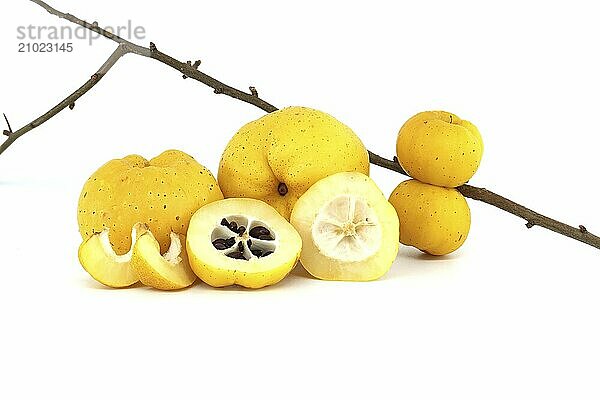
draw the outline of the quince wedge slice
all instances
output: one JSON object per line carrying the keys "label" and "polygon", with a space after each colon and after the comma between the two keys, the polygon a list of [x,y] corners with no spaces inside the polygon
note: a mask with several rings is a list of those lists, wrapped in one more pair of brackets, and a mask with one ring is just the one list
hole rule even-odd
{"label": "quince wedge slice", "polygon": [[122,288],[131,286],[139,281],[138,275],[131,267],[130,263],[135,243],[140,236],[148,230],[145,224],[137,223],[132,228],[132,232],[133,244],[127,253],[119,255],[114,251],[109,239],[109,229],[105,229],[98,233],[94,234],[80,245],[78,253],[79,260],[83,268],[97,281],[107,286],[115,288]]}
{"label": "quince wedge slice", "polygon": [[170,237],[171,242],[168,250],[162,255],[160,251],[160,245],[149,229],[139,237],[134,246],[131,261],[131,267],[137,274],[141,282],[146,285],[161,290],[176,290],[185,288],[191,286],[197,279],[189,264],[188,258],[185,245],[186,238],[184,235],[171,232]]}

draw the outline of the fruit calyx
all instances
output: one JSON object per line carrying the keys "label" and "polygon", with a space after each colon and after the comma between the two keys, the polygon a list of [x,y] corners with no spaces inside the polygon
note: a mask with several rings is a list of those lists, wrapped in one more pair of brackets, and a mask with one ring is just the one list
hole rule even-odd
{"label": "fruit calyx", "polygon": [[235,216],[231,216],[222,219],[219,225],[214,228],[211,239],[214,248],[224,253],[227,257],[242,260],[249,260],[253,258],[259,258],[266,257],[274,253],[278,244],[272,232],[262,221],[252,220],[244,216],[239,215]]}
{"label": "fruit calyx", "polygon": [[280,196],[284,196],[288,193],[288,189],[286,184],[282,182],[278,184],[278,189],[277,189]]}

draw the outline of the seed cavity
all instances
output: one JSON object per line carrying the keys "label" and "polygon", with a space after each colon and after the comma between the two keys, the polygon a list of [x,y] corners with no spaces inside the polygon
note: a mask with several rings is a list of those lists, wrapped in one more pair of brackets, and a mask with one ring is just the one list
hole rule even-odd
{"label": "seed cavity", "polygon": [[271,231],[263,222],[256,220],[251,220],[244,216],[240,215],[234,215],[226,218],[222,218],[219,224],[214,228],[211,239],[213,246],[216,250],[221,251],[229,258],[243,260],[249,260],[253,258],[260,258],[268,256],[274,253],[276,249],[275,235]]}

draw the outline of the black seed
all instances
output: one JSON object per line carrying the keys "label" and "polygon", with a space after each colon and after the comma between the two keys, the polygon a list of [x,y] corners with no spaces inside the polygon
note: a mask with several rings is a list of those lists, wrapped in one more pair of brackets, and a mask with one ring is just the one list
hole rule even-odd
{"label": "black seed", "polygon": [[246,228],[245,226],[240,226],[238,229],[237,233],[241,236],[245,232]]}
{"label": "black seed", "polygon": [[226,254],[227,256],[228,257],[236,259],[241,259],[246,260],[246,259],[243,254],[244,253],[237,251],[236,251]]}
{"label": "black seed", "polygon": [[225,242],[227,246],[227,248],[229,248],[233,246],[234,246],[236,241],[234,237],[230,237],[232,238],[227,239]]}
{"label": "black seed", "polygon": [[270,235],[261,235],[257,238],[260,240],[271,241],[275,239]]}
{"label": "black seed", "polygon": [[263,256],[262,255],[262,251],[259,249],[254,249],[252,250],[251,251],[251,252],[254,256],[259,257]]}
{"label": "black seed", "polygon": [[260,236],[270,236],[270,231],[266,228],[262,226],[255,226],[255,227],[251,229],[249,233],[251,237],[253,237],[259,239]]}
{"label": "black seed", "polygon": [[241,252],[245,251],[244,250],[243,242],[239,241],[241,242],[238,242],[238,246],[237,246],[239,251]]}
{"label": "black seed", "polygon": [[224,226],[228,227],[229,225],[229,221],[228,223],[227,219],[223,218],[221,221],[221,225]]}
{"label": "black seed", "polygon": [[274,253],[271,251],[267,251],[263,253],[262,257],[265,257],[270,255]]}
{"label": "black seed", "polygon": [[224,250],[231,247],[231,245],[228,245],[228,244],[227,240],[223,239],[216,239],[216,240],[212,242],[213,246],[218,250]]}
{"label": "black seed", "polygon": [[232,221],[229,225],[229,229],[234,232],[237,233],[237,223],[234,221]]}
{"label": "black seed", "polygon": [[248,238],[247,243],[248,248],[251,248],[252,244],[252,242],[250,238],[249,240]]}

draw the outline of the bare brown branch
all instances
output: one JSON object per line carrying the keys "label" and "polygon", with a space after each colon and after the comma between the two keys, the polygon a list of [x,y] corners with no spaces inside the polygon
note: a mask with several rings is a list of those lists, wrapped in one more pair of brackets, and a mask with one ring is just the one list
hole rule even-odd
{"label": "bare brown branch", "polygon": [[154,59],[182,73],[184,78],[191,78],[213,88],[215,94],[223,94],[253,105],[267,112],[273,112],[278,108],[259,98],[256,92],[246,93],[223,83],[198,70],[202,61],[188,62],[182,62],[158,50],[155,44],[151,42],[149,48],[137,45],[100,27],[97,22],[89,23],[73,15],[59,11],[40,0],[29,0],[42,7],[49,13],[97,33],[119,44],[115,51],[92,77],[82,86],[46,113],[36,119],[15,132],[4,131],[4,134],[9,137],[0,146],[0,155],[23,135],[47,121],[61,111],[68,107],[72,110],[76,100],[89,91],[108,71],[121,56],[130,53]]}
{"label": "bare brown branch", "polygon": [[[256,88],[250,87],[250,93],[244,92],[228,85],[198,70],[201,61],[190,62],[182,62],[158,50],[157,46],[151,42],[148,48],[134,44],[106,30],[102,29],[96,21],[91,24],[70,14],[64,13],[57,10],[40,0],[30,0],[34,3],[44,8],[47,12],[93,31],[119,44],[115,51],[92,77],[82,86],[46,113],[17,131],[13,132],[6,118],[10,130],[3,132],[9,136],[0,146],[0,154],[6,150],[15,140],[48,120],[67,107],[73,109],[75,102],[95,85],[123,55],[130,53],[154,59],[180,72],[184,77],[196,80],[212,88],[215,94],[223,94],[255,106],[267,112],[274,112],[277,108],[259,97]],[[489,204],[521,218],[527,221],[526,226],[531,228],[537,225],[600,249],[600,237],[592,234],[582,225],[576,228],[547,217],[506,198],[485,189],[469,185],[463,185],[456,188],[466,197]],[[369,151],[369,158],[371,163],[407,176],[395,157],[392,161]]]}
{"label": "bare brown branch", "polygon": [[215,94],[224,94],[231,97],[253,105],[267,112],[272,112],[277,110],[277,108],[259,97],[232,87],[200,71],[193,66],[178,60],[162,52],[155,46],[151,46],[152,49],[150,57],[177,70],[187,77],[200,82],[212,88]]}
{"label": "bare brown branch", "polygon": [[[465,184],[456,188],[461,194],[468,198],[486,203],[512,214],[525,220],[527,229],[536,226],[542,227],[600,249],[600,237],[592,234],[582,225],[576,228],[543,215],[495,193],[486,189]],[[382,157],[369,151],[370,162],[375,165],[394,171],[406,176],[409,176],[402,168],[395,157],[393,161]]]}
{"label": "bare brown branch", "polygon": [[527,221],[527,227],[530,228],[534,226],[542,227],[600,249],[600,237],[592,234],[582,225],[576,228],[540,214],[517,203],[486,189],[464,184],[456,189],[464,195],[463,196],[492,205]]}
{"label": "bare brown branch", "polygon": [[5,141],[0,144],[0,155],[18,139],[23,135],[29,132],[47,121],[66,108],[72,105],[81,97],[99,82],[102,78],[112,67],[127,51],[124,46],[120,45],[118,47],[96,72],[80,87],[47,112],[16,131],[10,133]]}

